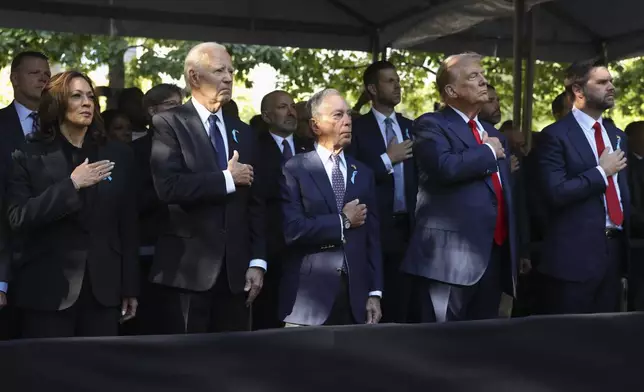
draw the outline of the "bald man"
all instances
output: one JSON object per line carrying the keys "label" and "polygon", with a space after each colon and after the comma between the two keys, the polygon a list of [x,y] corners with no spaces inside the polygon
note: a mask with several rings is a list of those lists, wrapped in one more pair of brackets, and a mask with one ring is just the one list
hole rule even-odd
{"label": "bald man", "polygon": [[159,285],[159,296],[164,298],[159,305],[160,318],[157,333],[195,333],[249,330],[249,307],[262,288],[264,272],[267,268],[264,234],[264,203],[253,184],[256,153],[256,134],[249,127],[238,119],[222,114],[222,108],[231,98],[233,83],[233,69],[230,55],[223,46],[215,43],[202,43],[191,49],[186,58],[184,67],[185,79],[192,92],[192,98],[187,103],[156,115],[152,120],[155,131],[151,157],[151,168],[155,186],[160,200],[168,204],[169,218],[159,239],[151,272],[151,281]]}
{"label": "bald man", "polygon": [[295,103],[291,95],[284,91],[277,90],[266,95],[261,101],[261,117],[268,127],[268,132],[259,132],[259,152],[261,165],[256,170],[258,181],[256,185],[266,204],[266,220],[265,235],[267,246],[267,259],[271,267],[271,272],[267,275],[263,289],[253,308],[253,323],[255,329],[261,329],[281,327],[282,323],[278,316],[278,290],[281,271],[280,267],[284,261],[286,247],[282,227],[282,215],[280,191],[278,186],[282,171],[282,167],[285,162],[295,155],[313,150],[313,144],[310,140],[297,135],[298,119]]}
{"label": "bald man", "polygon": [[420,303],[424,305],[421,311],[424,320],[451,321],[496,318],[503,290],[514,296],[517,265],[517,241],[511,189],[509,160],[506,156],[507,143],[499,132],[489,124],[479,121],[478,114],[482,106],[489,101],[487,84],[478,54],[464,53],[448,57],[439,68],[436,79],[437,87],[446,106],[439,111],[425,114],[416,120],[412,129],[414,140],[414,152],[419,172],[419,181],[416,214],[416,224],[402,270],[418,277],[425,289],[421,291]]}

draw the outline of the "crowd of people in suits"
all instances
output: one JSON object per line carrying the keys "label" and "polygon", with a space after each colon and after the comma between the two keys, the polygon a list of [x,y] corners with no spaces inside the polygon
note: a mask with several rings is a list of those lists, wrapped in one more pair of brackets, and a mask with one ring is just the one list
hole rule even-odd
{"label": "crowd of people in suits", "polygon": [[261,101],[261,113],[248,125],[241,121],[232,97],[234,68],[225,46],[201,42],[186,55],[184,75],[190,99],[175,85],[161,84],[144,93],[133,87],[120,92],[117,108],[100,113],[97,94],[90,78],[72,70],[51,76],[48,57],[36,51],[16,55],[10,68],[15,101],[0,111],[0,174],[2,214],[0,236],[0,319],[1,336],[25,338],[219,332],[324,325],[462,321],[496,318],[503,314],[502,297],[514,299],[514,315],[612,312],[620,310],[625,276],[631,283],[631,309],[640,304],[642,271],[637,250],[630,254],[630,235],[644,236],[641,188],[644,184],[644,122],[630,124],[625,134],[602,114],[615,105],[611,72],[601,63],[587,61],[571,64],[562,83],[563,92],[552,105],[556,121],[541,132],[531,133],[532,147],[510,121],[501,125],[500,97],[486,79],[479,54],[463,53],[446,57],[435,76],[443,106],[412,121],[396,111],[402,95],[397,67],[388,61],[376,61],[364,71],[364,96],[372,103],[370,112],[358,116],[339,91],[327,87],[298,104],[287,91],[272,91]]}

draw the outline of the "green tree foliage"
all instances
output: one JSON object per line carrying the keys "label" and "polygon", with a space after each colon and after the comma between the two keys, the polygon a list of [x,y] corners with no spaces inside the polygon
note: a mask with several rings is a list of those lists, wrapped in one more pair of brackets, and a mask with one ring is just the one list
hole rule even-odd
{"label": "green tree foliage", "polygon": [[[160,82],[162,73],[176,79],[182,76],[184,58],[195,42],[144,38],[125,38],[15,29],[0,29],[0,67],[8,65],[15,54],[23,50],[44,50],[52,60],[66,67],[88,72],[102,65],[112,66],[123,61],[123,55],[128,48],[138,48],[139,55],[126,64],[126,85],[142,86],[142,80],[150,80],[153,84]],[[362,74],[371,61],[369,53],[232,44],[227,46],[232,56],[236,74],[236,81],[250,87],[249,72],[260,63],[267,63],[279,72],[279,87],[290,92],[298,99],[305,99],[318,89],[325,87],[332,87],[344,92],[352,105],[363,91]],[[397,50],[389,50],[388,57],[399,69],[403,91],[403,101],[399,109],[411,118],[432,110],[439,98],[433,82],[433,76],[443,55]],[[616,84],[621,94],[618,100],[618,106],[611,115],[631,118],[644,115],[644,59],[638,58],[621,62],[611,65],[616,77]],[[563,89],[563,74],[565,64],[537,62],[534,89],[534,128],[538,129],[551,121],[550,106],[552,101]],[[496,87],[501,100],[504,120],[512,118],[513,90],[512,75],[513,63],[512,59],[484,58],[487,79]]]}

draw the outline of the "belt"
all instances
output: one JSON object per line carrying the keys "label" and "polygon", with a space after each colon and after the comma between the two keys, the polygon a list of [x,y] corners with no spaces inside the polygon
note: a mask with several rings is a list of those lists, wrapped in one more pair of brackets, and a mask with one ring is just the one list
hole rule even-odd
{"label": "belt", "polygon": [[621,238],[621,237],[623,234],[622,230],[621,230],[614,228],[606,228],[605,230],[605,234],[606,238],[611,239],[617,238]]}

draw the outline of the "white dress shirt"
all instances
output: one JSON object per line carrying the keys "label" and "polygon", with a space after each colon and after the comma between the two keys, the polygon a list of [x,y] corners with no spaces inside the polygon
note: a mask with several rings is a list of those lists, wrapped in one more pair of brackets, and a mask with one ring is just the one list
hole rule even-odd
{"label": "white dress shirt", "polygon": [[[219,120],[217,124],[223,140],[225,148],[226,157],[229,157],[229,150],[226,126],[223,117],[222,111],[220,108],[216,113],[212,113],[193,97],[192,102],[200,118],[202,124],[209,138],[211,130],[210,127],[209,117],[213,114],[217,116]],[[222,170],[225,178],[227,193],[229,194],[234,193],[236,189],[232,175],[229,170]],[[258,267],[267,270],[267,264],[265,260],[259,259],[252,259],[250,263],[249,267]]]}
{"label": "white dress shirt", "polygon": [[[473,119],[477,127],[477,130],[482,141],[485,133],[484,127],[483,126],[478,119],[478,115]],[[469,121],[470,121],[469,117],[462,112],[455,108],[450,106],[466,123],[469,128]],[[496,152],[494,148],[490,143],[485,143],[491,150],[494,156],[495,160],[497,160]],[[495,173],[497,176],[502,187],[501,175],[497,163],[497,172]]]}
{"label": "white dress shirt", "polygon": [[[373,113],[380,130],[380,131],[386,148],[389,144],[386,133],[386,126],[385,121],[388,117],[378,111],[374,108],[371,109]],[[402,143],[404,140],[400,126],[398,123],[396,114],[394,111],[389,117],[392,121],[392,126],[397,139],[397,143]],[[385,151],[380,157],[384,164],[388,174],[392,174],[394,170],[392,163],[389,157]],[[404,173],[404,164],[402,167],[403,171],[401,172]]]}
{"label": "white dress shirt", "polygon": [[292,155],[294,156],[295,154],[295,148],[294,143],[293,134],[290,135],[285,138],[282,137],[271,132],[269,132],[272,137],[276,143],[282,154],[284,149],[283,142],[286,139],[291,148]]}
{"label": "white dress shirt", "polygon": [[[600,124],[602,132],[602,137],[605,147],[612,152],[612,144],[605,128],[601,117],[597,120],[594,119],[587,114],[573,106],[572,112],[575,119],[583,131],[586,138],[593,152],[596,159],[597,165],[596,167],[599,171],[604,179],[606,185],[608,186],[608,179],[606,174],[599,164],[599,156],[602,152],[598,152],[595,139],[595,131],[593,127],[596,121]],[[605,194],[602,196],[606,213],[606,228],[614,228],[621,229],[622,227],[615,224],[610,220],[606,204],[606,199]],[[614,182],[620,206],[623,209],[620,190],[618,182],[618,173],[610,177],[610,180]]]}
{"label": "white dress shirt", "polygon": [[[333,152],[320,145],[316,143],[315,145],[315,149],[321,160],[325,169],[331,187],[333,183],[332,179],[332,175],[333,167],[334,163],[332,158]],[[345,191],[346,193],[347,175],[347,166],[345,156],[342,150],[339,155],[340,161],[340,170],[342,174],[345,185]],[[382,291],[374,291],[369,293],[369,296],[373,296],[382,297]],[[342,238],[344,238],[344,226],[343,221],[340,215],[340,221],[342,234]]]}
{"label": "white dress shirt", "polygon": [[33,128],[33,118],[29,116],[35,111],[28,108],[21,104],[16,100],[14,100],[14,106],[16,109],[21,125],[24,135],[26,136],[32,132]]}

